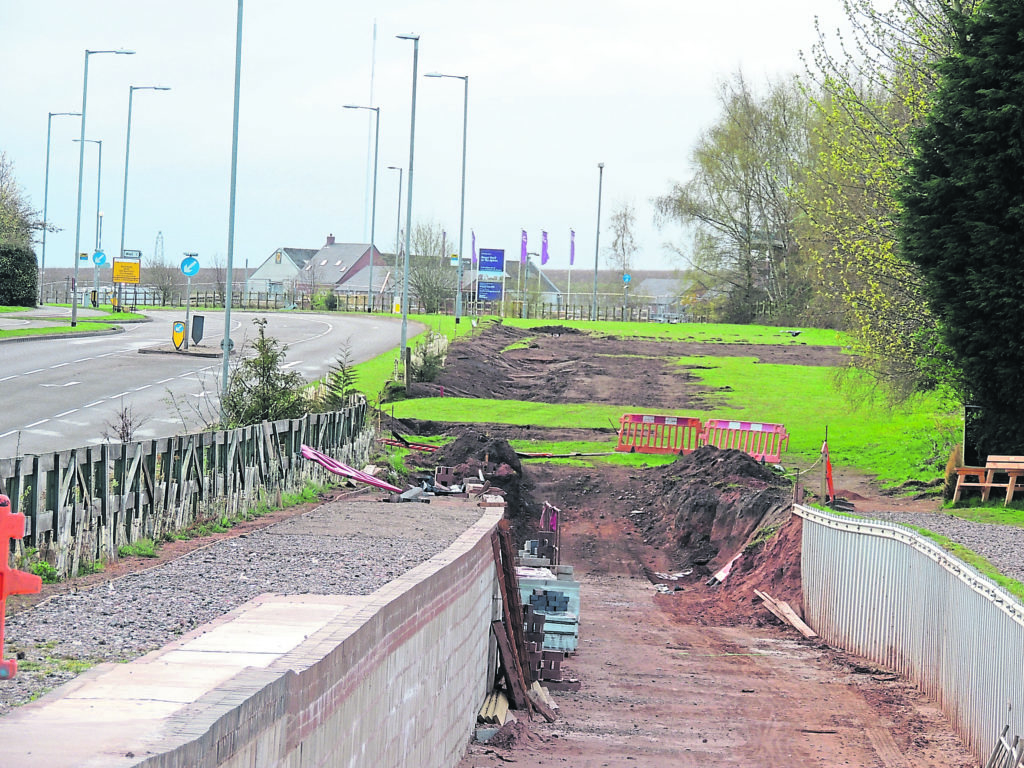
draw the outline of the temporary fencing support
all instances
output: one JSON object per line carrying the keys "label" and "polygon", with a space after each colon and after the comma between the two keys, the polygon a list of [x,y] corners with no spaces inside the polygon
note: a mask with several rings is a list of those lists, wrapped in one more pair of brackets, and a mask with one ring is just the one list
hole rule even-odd
{"label": "temporary fencing support", "polygon": [[781,424],[712,419],[705,422],[701,439],[702,445],[710,445],[723,449],[734,449],[746,452],[755,459],[773,463],[780,463],[782,453],[788,448],[789,435]]}
{"label": "temporary fencing support", "polygon": [[894,524],[843,517],[798,505],[794,510],[803,520],[801,568],[805,620],[826,642],[869,659],[911,679],[940,706],[977,758],[983,764],[1006,725],[1014,735],[1024,734],[1024,609],[1016,598],[960,560],[909,529]]}
{"label": "temporary fencing support", "polygon": [[349,465],[367,461],[374,433],[367,422],[367,403],[360,396],[342,411],[308,414],[303,417],[226,430],[201,432],[138,442],[105,444],[0,460],[0,492],[10,496],[12,511],[26,516],[26,535],[14,545],[16,556],[31,548],[53,565],[61,579],[78,573],[81,564],[116,560],[119,548],[144,538],[153,539],[226,516],[233,518],[264,501],[279,505],[281,494],[300,490],[308,479],[325,483],[333,478],[327,470],[299,455],[303,443]]}
{"label": "temporary fencing support", "polygon": [[702,424],[698,418],[637,414],[624,414],[620,420],[620,427],[616,451],[661,454],[687,454],[698,448]]}

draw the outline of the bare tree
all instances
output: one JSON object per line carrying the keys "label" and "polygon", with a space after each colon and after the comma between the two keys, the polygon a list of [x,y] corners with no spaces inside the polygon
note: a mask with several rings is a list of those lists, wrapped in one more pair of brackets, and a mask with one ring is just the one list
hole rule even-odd
{"label": "bare tree", "polygon": [[159,291],[161,296],[161,304],[169,304],[175,294],[183,293],[186,280],[178,265],[169,262],[165,256],[154,256],[149,257],[142,278],[143,282]]}
{"label": "bare tree", "polygon": [[622,202],[612,213],[610,217],[610,223],[612,231],[612,242],[606,253],[607,262],[622,275],[631,272],[634,266],[633,259],[638,249],[634,233],[636,222],[636,215],[634,207],[630,203]]}
{"label": "bare tree", "polygon": [[457,269],[449,265],[444,253],[444,240],[442,227],[434,223],[425,224],[421,223],[416,225],[411,237],[411,251],[409,263],[409,281],[410,293],[416,297],[428,313],[436,313],[442,311],[449,299],[454,300],[457,277]]}

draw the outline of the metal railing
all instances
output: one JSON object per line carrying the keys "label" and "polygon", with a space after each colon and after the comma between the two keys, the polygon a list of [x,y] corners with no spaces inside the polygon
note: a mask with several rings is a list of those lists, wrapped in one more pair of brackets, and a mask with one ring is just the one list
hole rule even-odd
{"label": "metal railing", "polygon": [[907,527],[840,516],[797,505],[794,511],[804,520],[801,563],[805,619],[826,642],[879,663],[911,679],[934,698],[980,761],[984,761],[1006,725],[1015,734],[1024,734],[1024,606],[995,583]]}
{"label": "metal railing", "polygon": [[328,472],[299,456],[301,444],[309,445],[349,465],[367,460],[373,433],[367,424],[367,403],[361,398],[344,410],[227,430],[209,431],[138,442],[105,444],[40,455],[0,460],[0,485],[11,500],[12,512],[26,514],[26,536],[16,544],[15,557],[24,556],[27,547],[55,567],[60,578],[76,575],[82,565],[116,559],[119,547],[146,538],[156,540],[197,524],[235,517],[262,502],[279,506],[282,494],[301,489],[307,480],[326,481]]}

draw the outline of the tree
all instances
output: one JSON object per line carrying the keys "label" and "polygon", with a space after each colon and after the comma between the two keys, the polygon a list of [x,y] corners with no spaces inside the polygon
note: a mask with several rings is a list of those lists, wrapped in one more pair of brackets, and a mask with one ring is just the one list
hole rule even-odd
{"label": "tree", "polygon": [[419,223],[414,228],[411,240],[411,251],[409,261],[409,283],[410,295],[415,297],[427,313],[437,313],[442,311],[449,301],[453,301],[457,279],[456,268],[451,267],[444,251],[444,241],[443,230],[440,225]]}
{"label": "tree", "polygon": [[1018,453],[1024,450],[1024,349],[1016,337],[1024,322],[1024,277],[1019,269],[1024,261],[1024,111],[1024,6],[1017,0],[986,0],[975,16],[965,20],[958,52],[945,57],[937,67],[941,79],[928,117],[916,134],[916,146],[900,191],[902,252],[924,275],[923,289],[932,313],[939,318],[942,336],[949,346],[966,395],[981,409],[973,427],[978,449],[984,453]]}
{"label": "tree", "polygon": [[166,305],[172,303],[172,299],[175,294],[182,294],[185,288],[186,280],[178,265],[169,262],[165,256],[152,255],[148,260],[142,279],[145,284],[154,288],[160,292],[161,296],[160,303]]}
{"label": "tree", "polygon": [[282,365],[288,347],[274,338],[266,335],[266,318],[255,318],[252,323],[257,327],[257,337],[250,344],[255,355],[241,360],[231,374],[223,404],[223,408],[229,427],[250,425],[262,422],[301,417],[308,411],[308,404],[303,390],[305,383],[299,372],[285,370]]}
{"label": "tree", "polygon": [[346,342],[341,348],[325,379],[318,405],[318,410],[328,412],[341,410],[348,406],[352,397],[360,393],[356,385],[358,377],[355,371],[350,344]]}
{"label": "tree", "polygon": [[38,266],[35,254],[26,243],[0,241],[0,306],[11,306],[34,307],[38,296]]}
{"label": "tree", "polygon": [[711,288],[726,295],[723,320],[749,322],[757,317],[784,319],[799,313],[807,300],[807,274],[793,228],[800,209],[789,193],[808,156],[808,107],[806,99],[792,79],[771,83],[765,96],[756,96],[741,73],[720,86],[719,99],[722,112],[715,124],[702,135],[690,158],[694,176],[684,184],[675,183],[670,193],[654,200],[660,219],[694,227],[694,246],[688,255],[677,249],[693,269],[703,274]]}
{"label": "tree", "polygon": [[32,209],[25,195],[14,177],[13,164],[4,153],[0,151],[0,244],[12,243],[30,246],[34,233],[42,228],[43,224],[38,212]]}
{"label": "tree", "polygon": [[612,231],[612,243],[607,252],[607,260],[622,276],[633,270],[633,258],[638,249],[634,234],[636,222],[636,215],[634,207],[628,203],[622,203],[610,214],[610,224]]}
{"label": "tree", "polygon": [[900,209],[895,194],[900,174],[913,146],[912,133],[924,118],[937,82],[932,63],[955,49],[962,36],[961,19],[973,13],[979,0],[896,0],[887,11],[876,10],[871,0],[845,0],[844,5],[853,34],[848,41],[840,40],[837,52],[823,34],[812,50],[806,91],[813,107],[811,163],[800,182],[798,196],[804,212],[798,232],[800,247],[816,260],[818,305],[830,324],[848,329],[856,340],[854,362],[874,376],[896,400],[941,385],[948,369],[944,348],[937,343],[937,323],[926,302],[918,269],[901,255],[896,239]]}

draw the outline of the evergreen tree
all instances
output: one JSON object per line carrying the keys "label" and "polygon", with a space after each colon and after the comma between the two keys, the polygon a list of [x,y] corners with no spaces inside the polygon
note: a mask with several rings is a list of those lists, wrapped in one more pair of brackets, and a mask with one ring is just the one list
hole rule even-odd
{"label": "evergreen tree", "polygon": [[900,235],[904,256],[919,267],[925,279],[925,292],[958,368],[965,398],[981,408],[974,430],[975,446],[982,453],[1024,452],[1024,343],[1019,334],[1024,325],[1024,59],[1024,4],[1017,0],[986,0],[976,14],[966,19],[959,52],[948,56],[937,65],[941,79],[931,112],[916,136],[917,144],[900,194],[904,207]]}
{"label": "evergreen tree", "polygon": [[265,330],[267,322],[265,318],[255,318],[252,323],[258,328],[258,336],[251,344],[254,354],[241,360],[231,375],[223,405],[229,427],[242,426],[263,422],[303,417],[308,409],[308,403],[303,390],[304,384],[302,376],[298,372],[284,370],[283,364],[287,347],[274,338],[267,336]]}

